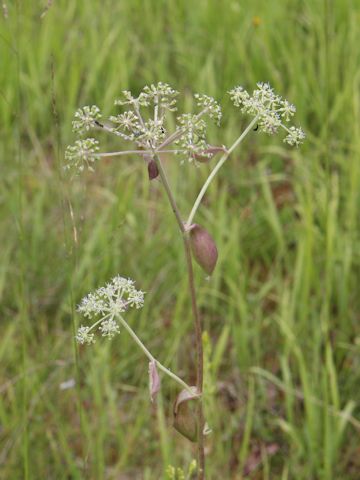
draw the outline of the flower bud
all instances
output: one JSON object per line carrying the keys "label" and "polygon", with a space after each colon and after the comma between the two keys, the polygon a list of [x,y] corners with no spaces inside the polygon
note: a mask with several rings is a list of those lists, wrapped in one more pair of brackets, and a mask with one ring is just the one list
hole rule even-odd
{"label": "flower bud", "polygon": [[151,361],[150,363],[149,361],[149,386],[151,401],[153,402],[156,396],[160,389],[161,383],[159,375],[157,370],[156,363],[155,361]]}
{"label": "flower bud", "polygon": [[148,170],[149,180],[152,180],[156,178],[159,174],[158,168],[156,163],[155,160],[151,159],[148,163]]}
{"label": "flower bud", "polygon": [[207,231],[206,229],[196,224],[194,224],[189,227],[190,241],[192,252],[194,257],[196,261],[203,269],[208,275],[211,275],[217,263],[218,253],[216,245],[213,239]]}
{"label": "flower bud", "polygon": [[195,386],[191,387],[192,393],[187,390],[182,390],[178,396],[175,402],[174,407],[174,421],[173,425],[176,430],[185,437],[192,442],[196,442],[197,438],[197,423],[195,411],[194,406],[195,401],[198,401],[198,395],[197,390]]}

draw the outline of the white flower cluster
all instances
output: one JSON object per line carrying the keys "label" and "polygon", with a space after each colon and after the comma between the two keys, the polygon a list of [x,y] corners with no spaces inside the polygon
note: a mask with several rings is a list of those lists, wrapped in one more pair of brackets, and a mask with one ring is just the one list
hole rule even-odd
{"label": "white flower cluster", "polygon": [[[178,92],[166,83],[161,82],[144,87],[138,96],[134,96],[130,90],[124,90],[120,99],[115,100],[115,106],[125,107],[129,109],[109,117],[108,121],[100,122],[102,116],[99,109],[96,105],[86,106],[77,110],[72,124],[74,132],[82,136],[94,128],[101,129],[122,138],[123,140],[135,143],[141,150],[157,150],[169,138],[165,123],[166,113],[176,111]],[[203,118],[207,116],[219,124],[222,116],[221,108],[214,98],[206,95],[195,94],[196,105],[201,109],[199,113],[195,114],[190,113],[179,116],[173,139],[169,144],[175,142],[178,147],[174,152],[186,159],[197,164],[200,157],[204,162],[215,153],[209,153],[210,146],[206,139],[206,124]],[[67,148],[65,157],[68,163],[65,168],[72,169],[76,172],[82,172],[86,167],[93,172],[94,159],[100,158],[98,142],[92,138],[77,140],[74,145]]]}
{"label": "white flower cluster", "polygon": [[[82,107],[75,114],[72,129],[81,136],[94,128],[102,129],[136,145],[141,150],[146,150],[149,158],[154,151],[161,151],[164,146],[176,145],[177,149],[170,149],[170,153],[175,153],[194,164],[204,163],[222,149],[208,144],[207,137],[207,125],[204,118],[209,117],[219,125],[222,115],[221,108],[214,98],[207,95],[194,94],[195,102],[200,110],[197,114],[189,113],[178,116],[175,132],[169,135],[165,126],[166,113],[175,111],[178,92],[166,83],[160,82],[143,88],[139,95],[135,97],[129,89],[122,92],[122,98],[115,101],[115,105],[128,108],[127,110],[109,117],[108,121],[100,123],[101,115],[99,108],[95,105]],[[258,83],[256,89],[250,94],[241,86],[234,87],[229,93],[233,103],[243,111],[255,117],[259,130],[268,134],[276,134],[281,128],[287,133],[284,142],[292,146],[299,146],[305,140],[305,134],[301,128],[288,125],[296,111],[296,107],[274,92],[268,83]],[[78,139],[74,145],[67,148],[65,156],[68,163],[65,168],[81,172],[86,168],[93,171],[94,160],[100,158],[98,141],[93,138]],[[149,174],[149,179],[156,178],[157,174]]]}
{"label": "white flower cluster", "polygon": [[142,308],[144,301],[144,292],[135,289],[135,281],[119,276],[115,276],[109,283],[84,297],[76,310],[85,317],[92,319],[100,317],[92,326],[80,326],[75,339],[81,344],[92,344],[95,340],[93,331],[97,326],[103,337],[104,336],[111,338],[119,332],[119,326],[115,318],[120,315],[130,307],[134,307],[137,309]]}
{"label": "white flower cluster", "polygon": [[301,128],[293,126],[289,128],[282,121],[289,122],[296,112],[295,106],[290,103],[285,99],[275,93],[268,83],[261,83],[260,81],[251,96],[242,86],[237,86],[228,92],[235,106],[240,107],[243,112],[258,117],[258,125],[260,130],[268,134],[274,134],[278,132],[279,128],[283,128],[288,134],[283,141],[292,146],[299,146],[305,138],[305,134]]}
{"label": "white flower cluster", "polygon": [[150,144],[154,148],[158,147],[159,145],[164,139],[166,135],[166,131],[163,123],[164,119],[163,118],[156,120],[150,119],[144,123],[144,127],[138,132],[134,133],[136,139],[136,143],[141,146],[148,149]]}
{"label": "white flower cluster", "polygon": [[199,165],[198,158],[204,159],[213,157],[213,153],[210,152],[211,148],[207,141],[207,125],[202,116],[205,115],[215,120],[216,124],[219,125],[221,120],[222,114],[221,108],[214,98],[206,95],[196,94],[194,96],[197,106],[201,108],[200,113],[196,114],[185,113],[177,117],[178,124],[177,128],[181,133],[176,143],[180,147],[178,154],[183,158],[196,165]]}
{"label": "white flower cluster", "polygon": [[134,97],[131,92],[132,91],[126,90],[122,90],[123,99],[119,99],[115,100],[114,105],[117,106],[122,106],[126,105],[133,106],[148,106],[149,102],[148,98],[140,93],[139,97]]}
{"label": "white flower cluster", "polygon": [[180,147],[180,154],[190,162],[195,162],[198,155],[206,156],[210,157],[212,155],[204,153],[210,148],[206,140],[206,123],[204,120],[193,114],[184,114],[177,117],[178,124],[181,131],[183,132],[180,137],[175,143]]}
{"label": "white flower cluster", "polygon": [[121,128],[124,132],[128,132],[139,131],[141,127],[140,126],[138,118],[134,113],[133,111],[127,111],[123,113],[116,116],[112,116],[110,117],[110,121],[116,125],[115,130],[120,130]]}
{"label": "white flower cluster", "polygon": [[91,106],[85,106],[79,109],[75,112],[74,119],[72,123],[73,131],[81,135],[86,133],[97,124],[95,122],[101,119],[101,115],[100,110],[95,104]]}
{"label": "white flower cluster", "polygon": [[73,170],[76,172],[82,172],[86,168],[91,171],[94,171],[93,166],[94,161],[99,158],[97,153],[99,150],[99,143],[96,139],[92,138],[88,138],[75,141],[75,144],[71,146],[68,146],[65,152],[65,159],[69,162],[65,165],[65,169]]}
{"label": "white flower cluster", "polygon": [[[128,91],[123,91],[123,99],[115,101],[115,105],[131,105],[134,109],[109,118],[114,125],[114,131],[125,139],[134,142],[139,146],[146,149],[158,147],[166,137],[165,118],[166,111],[175,111],[178,92],[173,89],[167,84],[161,82],[156,85],[145,86],[139,96],[135,97]],[[205,113],[219,123],[222,116],[220,106],[211,96],[195,94],[195,98],[198,106],[202,109],[201,115],[186,114],[178,116],[178,130],[182,133],[176,144],[181,147],[180,153],[191,162],[195,160],[197,153],[206,156],[205,150],[209,147],[206,141],[206,122],[199,117]],[[140,107],[153,107],[153,113],[150,119],[146,119],[146,115],[140,115]]]}
{"label": "white flower cluster", "polygon": [[176,98],[179,93],[167,84],[160,81],[157,85],[152,84],[152,85],[144,87],[142,93],[143,97],[145,96],[149,101],[152,100],[155,107],[157,107],[161,110],[176,111]]}
{"label": "white flower cluster", "polygon": [[305,138],[306,137],[304,132],[301,128],[297,128],[297,127],[292,126],[287,130],[288,134],[283,141],[287,143],[291,146],[298,146],[303,143],[303,142]]}
{"label": "white flower cluster", "polygon": [[209,96],[202,94],[195,94],[194,97],[197,103],[197,106],[201,108],[206,111],[206,114],[211,118],[212,118],[216,121],[217,125],[220,125],[220,122],[222,117],[222,113],[220,105],[215,101],[215,99]]}
{"label": "white flower cluster", "polygon": [[[122,106],[126,105],[131,106],[132,110],[126,111],[116,116],[111,116],[110,119],[113,125],[112,130],[126,140],[134,142],[140,147],[146,149],[155,148],[162,142],[166,135],[164,123],[166,111],[176,111],[176,97],[179,93],[165,83],[160,82],[156,85],[145,86],[138,97],[134,97],[131,92],[126,90],[122,92],[123,98],[115,101],[115,106]],[[151,115],[149,118],[149,112],[139,112],[142,107],[151,107]]]}
{"label": "white flower cluster", "polygon": [[134,97],[130,91],[126,90],[122,91],[123,98],[115,100],[115,105],[121,106],[128,105],[138,107],[142,106],[147,107],[152,104],[156,107],[159,107],[162,115],[164,110],[172,111],[176,110],[176,98],[179,93],[167,84],[159,81],[156,85],[152,84],[143,88],[138,97]]}
{"label": "white flower cluster", "polygon": [[91,333],[91,327],[85,326],[84,326],[79,327],[79,328],[75,338],[79,344],[90,344],[95,343],[94,334],[95,333]]}
{"label": "white flower cluster", "polygon": [[111,116],[110,119],[114,126],[110,129],[119,136],[128,141],[135,142],[140,147],[145,149],[156,148],[166,136],[166,131],[163,124],[164,120],[162,117],[156,120],[150,119],[141,123],[139,121],[137,116],[131,111],[127,111],[116,116]]}

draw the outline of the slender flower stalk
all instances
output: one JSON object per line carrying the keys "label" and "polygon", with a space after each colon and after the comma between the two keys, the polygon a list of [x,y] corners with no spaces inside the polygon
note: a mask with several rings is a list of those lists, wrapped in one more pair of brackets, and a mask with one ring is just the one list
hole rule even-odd
{"label": "slender flower stalk", "polygon": [[[145,156],[152,155],[154,151],[150,150],[129,150],[125,151],[110,152],[100,153],[95,156],[97,157],[112,157],[121,156],[136,155]],[[156,153],[161,154],[167,153],[168,154],[179,154],[184,152],[183,150],[175,149],[171,149],[167,150],[156,150]]]}
{"label": "slender flower stalk", "polygon": [[157,165],[162,182],[169,202],[172,210],[174,214],[179,227],[181,233],[185,233],[185,229],[183,221],[178,207],[170,185],[168,180],[167,175],[163,167],[160,157],[156,154],[154,154],[154,159]]}
{"label": "slender flower stalk", "polygon": [[195,201],[186,223],[187,227],[188,226],[192,225],[195,215],[206,192],[212,181],[220,169],[227,160],[233,151],[237,148],[247,135],[257,123],[259,117],[256,116],[238,138],[220,159],[206,180],[201,189]]}
{"label": "slender flower stalk", "polygon": [[83,344],[90,344],[95,343],[95,332],[97,328],[104,337],[113,338],[115,335],[120,333],[119,323],[123,326],[150,361],[155,363],[158,368],[175,381],[191,394],[194,393],[191,387],[179,377],[159,362],[150,352],[126,321],[123,315],[129,308],[134,307],[138,309],[142,308],[144,301],[144,292],[135,289],[135,282],[120,276],[115,276],[109,283],[84,297],[78,307],[78,312],[82,314],[85,318],[94,319],[98,318],[91,326],[80,326],[76,336],[78,343]]}
{"label": "slender flower stalk", "polygon": [[[188,231],[184,236],[184,246],[188,271],[189,289],[191,298],[192,308],[195,324],[196,350],[196,383],[197,391],[201,396],[203,393],[203,356],[202,333],[202,324],[200,315],[197,304],[196,293],[194,279],[192,257]],[[205,478],[205,462],[204,439],[204,432],[205,424],[202,401],[199,401],[197,407],[198,439],[197,437],[198,449],[198,479],[202,479]]]}
{"label": "slender flower stalk", "polygon": [[121,315],[119,315],[119,321],[128,332],[136,343],[148,358],[151,362],[155,362],[158,368],[175,381],[186,390],[191,394],[193,394],[193,391],[191,387],[179,377],[170,370],[160,363],[150,352],[145,346],[136,334]]}
{"label": "slender flower stalk", "polygon": [[[155,158],[166,193],[173,212],[177,221],[180,231],[182,234],[188,274],[189,290],[191,298],[191,302],[195,328],[196,350],[196,389],[198,394],[202,397],[203,387],[203,357],[202,334],[202,326],[200,314],[198,309],[194,279],[191,249],[189,238],[189,232],[186,230],[174,197],[164,169],[161,161],[157,154]],[[197,457],[198,463],[198,480],[204,479],[205,471],[204,433],[204,425],[205,425],[202,400],[200,399],[197,406],[197,435],[198,453]]]}

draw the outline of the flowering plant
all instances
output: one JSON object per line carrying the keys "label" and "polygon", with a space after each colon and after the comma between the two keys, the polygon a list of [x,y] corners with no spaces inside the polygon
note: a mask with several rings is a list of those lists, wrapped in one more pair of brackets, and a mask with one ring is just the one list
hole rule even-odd
{"label": "flowering plant", "polygon": [[[82,107],[75,114],[73,128],[80,138],[66,150],[66,168],[78,174],[86,169],[93,171],[95,165],[101,158],[137,154],[147,163],[150,180],[160,177],[183,240],[196,340],[196,386],[191,386],[161,364],[149,351],[126,321],[124,315],[130,307],[141,308],[144,302],[144,292],[135,289],[134,281],[118,276],[114,277],[111,282],[86,296],[79,305],[78,312],[95,322],[91,326],[81,325],[75,339],[81,344],[94,344],[96,327],[104,337],[110,338],[119,333],[121,326],[127,331],[149,360],[150,395],[153,400],[160,387],[159,369],[183,387],[176,400],[174,411],[174,426],[184,436],[197,444],[197,479],[205,479],[205,462],[204,437],[209,431],[204,418],[203,407],[203,361],[202,324],[198,308],[193,269],[193,259],[210,276],[217,263],[218,253],[216,245],[210,233],[203,227],[193,222],[202,200],[213,179],[232,153],[253,129],[272,135],[284,130],[286,135],[283,141],[289,145],[298,147],[306,136],[301,128],[289,124],[296,111],[294,106],[274,92],[268,83],[258,83],[252,95],[239,85],[228,92],[234,105],[244,113],[252,116],[252,120],[230,147],[212,145],[207,138],[207,119],[220,124],[222,113],[220,105],[210,96],[198,94],[194,96],[197,112],[177,115],[175,129],[170,133],[167,123],[167,117],[177,111],[178,92],[166,84],[161,82],[156,85],[145,86],[137,97],[127,90],[122,92],[122,97],[115,101],[115,105],[123,110],[105,120],[96,105]],[[184,161],[199,166],[221,152],[222,154],[203,185],[186,220],[180,212],[161,160],[163,154],[174,154]],[[103,131],[121,138],[121,140],[135,144],[136,149],[111,152],[100,152],[100,144],[94,137],[84,138],[91,131]],[[189,409],[190,404],[196,405],[193,410]]]}

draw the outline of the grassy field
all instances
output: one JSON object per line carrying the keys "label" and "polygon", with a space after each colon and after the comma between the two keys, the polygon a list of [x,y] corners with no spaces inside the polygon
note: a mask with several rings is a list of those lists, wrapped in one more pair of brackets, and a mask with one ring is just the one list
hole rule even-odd
{"label": "grassy field", "polygon": [[[164,80],[185,94],[188,108],[194,91],[212,95],[224,105],[223,127],[211,131],[212,142],[230,144],[248,121],[231,104],[225,92],[239,83],[252,90],[257,81],[268,81],[297,107],[297,119],[307,134],[307,141],[300,150],[291,150],[278,139],[254,132],[230,160],[208,192],[197,219],[214,235],[220,252],[218,265],[210,282],[196,269],[205,333],[206,379],[206,418],[213,431],[207,441],[208,479],[356,480],[360,478],[360,222],[360,3],[356,0],[214,1],[64,0],[42,1],[3,1],[0,23],[0,316],[0,479],[42,479],[163,479],[167,465],[187,466],[195,455],[194,447],[171,428],[171,410],[178,387],[165,379],[156,409],[149,401],[146,359],[134,348],[125,331],[112,342],[98,341],[93,347],[77,349],[73,339],[79,319],[74,308],[82,296],[118,273],[136,279],[139,287],[147,292],[145,308],[128,316],[130,323],[162,362],[191,382],[194,378],[192,325],[183,252],[173,218],[159,183],[149,183],[143,163],[133,156],[102,163],[95,172],[70,181],[62,174],[64,150],[74,140],[70,124],[76,107],[96,103],[109,113],[121,89],[139,90],[145,84]],[[212,165],[195,168],[168,160],[165,165],[185,215]],[[64,382],[74,379],[76,387],[64,389]]]}

